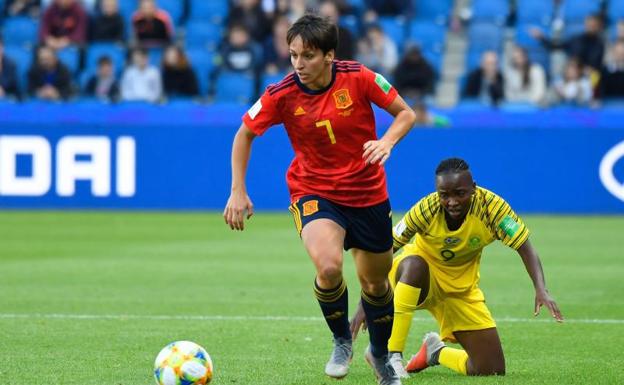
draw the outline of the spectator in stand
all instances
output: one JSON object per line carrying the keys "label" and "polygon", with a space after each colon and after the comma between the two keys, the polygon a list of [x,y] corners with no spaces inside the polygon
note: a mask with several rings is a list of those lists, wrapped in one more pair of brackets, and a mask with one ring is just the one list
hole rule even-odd
{"label": "spectator in stand", "polygon": [[125,101],[137,101],[158,102],[162,96],[162,84],[161,75],[156,67],[149,64],[148,55],[146,50],[142,48],[135,48],[131,53],[132,64],[126,68],[123,74],[121,82],[121,99]]}
{"label": "spectator in stand", "polygon": [[252,41],[249,33],[243,25],[239,24],[232,24],[229,29],[226,41],[220,47],[219,52],[222,63],[222,69],[230,71],[255,73],[261,65],[261,57],[259,47]]}
{"label": "spectator in stand", "polygon": [[410,0],[364,0],[366,7],[367,11],[374,11],[377,15],[390,16],[405,16],[410,14],[411,8],[411,4]]}
{"label": "spectator in stand", "polygon": [[262,8],[260,0],[237,0],[228,17],[228,25],[236,24],[243,25],[253,39],[258,43],[262,44],[269,35],[271,31],[271,23]]}
{"label": "spectator in stand", "polygon": [[17,77],[17,69],[15,63],[4,54],[4,47],[3,42],[0,38],[0,100],[9,98],[10,99],[19,99],[19,93]]}
{"label": "spectator in stand", "polygon": [[106,56],[103,56],[98,59],[97,72],[89,80],[85,88],[85,95],[96,98],[99,100],[107,102],[116,101],[119,95],[119,85],[115,75],[112,61],[110,57]]}
{"label": "spectator in stand", "polygon": [[195,73],[191,66],[185,53],[180,47],[171,45],[164,52],[162,63],[162,75],[164,87],[164,92],[167,97],[194,97],[199,95],[197,78]]}
{"label": "spectator in stand", "polygon": [[40,41],[46,45],[57,50],[64,48],[72,44],[81,45],[85,42],[87,34],[87,14],[78,0],[55,0],[45,11],[43,15],[40,30]]}
{"label": "spectator in stand", "polygon": [[398,62],[398,51],[395,43],[387,36],[379,25],[373,24],[367,28],[366,36],[358,41],[358,52],[356,56],[357,60],[372,70],[386,76],[392,74]]}
{"label": "spectator in stand", "polygon": [[394,71],[394,84],[400,94],[410,99],[414,100],[419,105],[425,95],[430,94],[433,90],[433,86],[435,78],[435,73],[432,67],[422,55],[420,48],[417,46],[410,46]]}
{"label": "spectator in stand", "polygon": [[561,41],[553,40],[546,38],[543,32],[538,28],[532,28],[529,33],[536,39],[540,40],[545,47],[550,50],[559,49],[563,49],[569,57],[575,57],[581,60],[582,64],[590,67],[594,70],[601,69],[605,48],[603,37],[603,23],[601,15],[588,15],[585,20],[585,28],[584,32]]}
{"label": "spectator in stand", "polygon": [[72,92],[71,74],[67,67],[57,59],[55,50],[48,46],[40,46],[37,51],[36,63],[32,66],[28,72],[28,94],[32,97],[36,97],[45,100],[66,100],[71,96]]}
{"label": "spectator in stand", "polygon": [[100,6],[100,12],[95,16],[93,18],[90,24],[90,40],[94,41],[117,42],[122,43],[124,40],[124,21],[119,11],[118,0],[102,0]]}
{"label": "spectator in stand", "polygon": [[140,0],[139,8],[132,17],[133,32],[137,43],[142,47],[159,47],[167,45],[173,41],[174,35],[174,28],[169,14],[165,11],[158,8],[155,0]]}
{"label": "spectator in stand", "polygon": [[320,4],[319,13],[323,16],[329,18],[332,23],[338,25],[338,43],[335,58],[338,60],[354,60],[356,48],[355,45],[355,40],[349,30],[339,25],[340,13],[336,1],[330,0],[325,0]]}
{"label": "spectator in stand", "polygon": [[616,25],[616,31],[614,41],[624,40],[624,19],[621,19],[620,21],[619,19]]}
{"label": "spectator in stand", "polygon": [[264,58],[265,71],[269,74],[285,73],[291,70],[290,52],[286,37],[288,29],[290,28],[291,24],[289,20],[286,16],[277,16],[273,25],[273,34],[265,42],[264,48],[265,60]]}
{"label": "spectator in stand", "polygon": [[512,49],[510,57],[504,69],[505,99],[511,102],[525,102],[535,104],[539,104],[543,102],[546,94],[546,78],[544,70],[539,64],[530,62],[527,52],[524,48],[517,46]]}
{"label": "spectator in stand", "polygon": [[25,16],[31,17],[37,19],[40,17],[41,4],[41,0],[8,0],[5,4],[4,14],[6,17]]}
{"label": "spectator in stand", "polygon": [[470,98],[477,98],[485,104],[492,105],[497,105],[504,99],[504,82],[502,74],[498,67],[498,56],[496,52],[492,51],[487,51],[483,53],[481,60],[481,66],[470,73],[467,80],[466,85],[463,91],[463,96]]}
{"label": "spectator in stand", "polygon": [[558,79],[553,83],[552,90],[553,103],[559,103],[580,106],[584,106],[588,105],[592,102],[593,92],[590,79],[584,73],[583,63],[578,58],[570,58],[565,66],[563,77]]}
{"label": "spectator in stand", "polygon": [[600,83],[600,94],[601,98],[624,98],[624,40],[618,40],[613,46],[611,50],[610,58],[602,69]]}

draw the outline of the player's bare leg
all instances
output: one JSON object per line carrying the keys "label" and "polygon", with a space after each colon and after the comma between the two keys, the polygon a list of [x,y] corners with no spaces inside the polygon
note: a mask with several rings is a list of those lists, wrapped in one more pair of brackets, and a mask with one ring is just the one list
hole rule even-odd
{"label": "player's bare leg", "polygon": [[390,364],[388,357],[387,344],[392,328],[393,311],[392,290],[387,275],[390,270],[392,262],[392,250],[382,253],[374,253],[354,248],[352,251],[362,289],[362,305],[366,318],[369,332],[370,344],[365,353],[366,360],[373,369],[380,385],[401,385],[400,379]]}
{"label": "player's bare leg", "polygon": [[454,332],[455,337],[468,354],[467,371],[468,375],[505,375],[505,360],[499,336],[495,327],[487,329],[472,331],[464,331]]}
{"label": "player's bare leg", "polygon": [[349,364],[352,357],[352,344],[348,321],[348,292],[342,276],[343,254],[343,247],[345,235],[345,230],[331,219],[318,219],[308,223],[303,229],[301,234],[304,245],[310,257],[316,268],[317,274],[315,279],[314,290],[327,323],[334,336],[334,348],[325,368],[325,373],[329,376],[335,378],[343,378],[348,374]]}
{"label": "player's bare leg", "polygon": [[406,341],[412,322],[413,314],[419,304],[423,302],[428,295],[430,278],[429,273],[429,267],[426,261],[420,256],[409,256],[401,261],[397,269],[395,278],[397,283],[395,287],[394,298],[394,318],[391,336],[388,345],[390,361],[397,374],[402,378],[408,377],[408,373],[403,365],[403,353]]}

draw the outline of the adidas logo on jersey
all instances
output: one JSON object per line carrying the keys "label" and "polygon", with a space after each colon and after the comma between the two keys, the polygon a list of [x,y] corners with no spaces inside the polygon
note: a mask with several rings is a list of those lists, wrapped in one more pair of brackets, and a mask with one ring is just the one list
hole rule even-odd
{"label": "adidas logo on jersey", "polygon": [[304,107],[299,106],[294,113],[295,116],[298,116],[306,114],[306,111],[302,108]]}

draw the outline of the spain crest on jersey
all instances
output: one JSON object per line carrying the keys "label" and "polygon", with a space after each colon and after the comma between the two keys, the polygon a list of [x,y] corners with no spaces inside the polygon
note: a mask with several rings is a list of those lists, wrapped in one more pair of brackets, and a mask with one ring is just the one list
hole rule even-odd
{"label": "spain crest on jersey", "polygon": [[348,89],[341,89],[333,93],[334,101],[335,99],[336,108],[341,109],[346,109],[351,106],[353,102],[349,94],[349,93]]}

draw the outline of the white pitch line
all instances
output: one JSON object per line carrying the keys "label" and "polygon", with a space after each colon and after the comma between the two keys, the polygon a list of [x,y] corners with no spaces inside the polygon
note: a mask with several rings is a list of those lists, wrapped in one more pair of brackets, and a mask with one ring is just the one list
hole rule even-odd
{"label": "white pitch line", "polygon": [[[260,316],[210,315],[153,315],[119,314],[63,314],[53,313],[49,314],[41,313],[25,313],[21,314],[15,313],[0,313],[0,319],[64,319],[87,320],[170,320],[193,321],[276,321],[299,322],[318,322],[324,320],[320,317],[286,316],[272,316],[274,315]],[[550,317],[538,318],[527,318],[501,317],[494,319],[499,323],[549,323],[554,322]],[[619,325],[624,324],[624,319],[565,319],[564,323],[581,324],[615,324]],[[432,321],[432,318],[418,317],[413,317],[414,322]]]}

